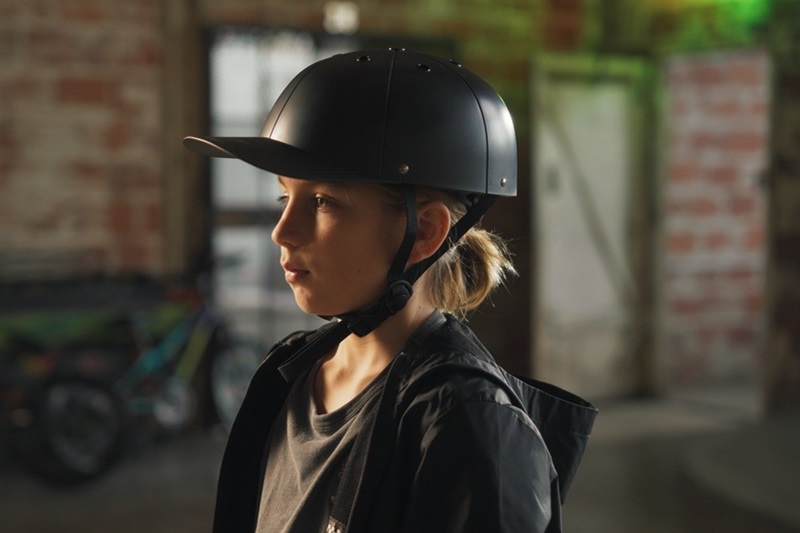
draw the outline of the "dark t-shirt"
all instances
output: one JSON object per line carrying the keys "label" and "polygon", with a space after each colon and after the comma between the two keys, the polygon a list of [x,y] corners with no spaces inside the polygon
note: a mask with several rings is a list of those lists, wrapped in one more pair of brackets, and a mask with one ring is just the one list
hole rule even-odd
{"label": "dark t-shirt", "polygon": [[356,436],[363,427],[365,414],[376,407],[385,381],[386,371],[382,373],[356,397],[344,406],[330,413],[318,414],[313,398],[313,383],[319,364],[295,382],[286,401],[273,426],[266,447],[267,461],[256,532],[263,533],[302,533],[325,532],[339,480]]}

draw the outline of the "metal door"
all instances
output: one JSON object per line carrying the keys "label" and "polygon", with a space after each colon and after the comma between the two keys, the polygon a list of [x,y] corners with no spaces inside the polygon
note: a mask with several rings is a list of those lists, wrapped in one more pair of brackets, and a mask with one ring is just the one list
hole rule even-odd
{"label": "metal door", "polygon": [[546,57],[535,64],[533,85],[533,229],[536,279],[534,285],[534,369],[538,377],[595,398],[630,394],[642,386],[641,340],[645,325],[641,320],[643,282],[638,258],[643,257],[642,209],[648,189],[644,175],[646,114],[643,86],[647,83],[646,69],[639,61],[569,57]]}

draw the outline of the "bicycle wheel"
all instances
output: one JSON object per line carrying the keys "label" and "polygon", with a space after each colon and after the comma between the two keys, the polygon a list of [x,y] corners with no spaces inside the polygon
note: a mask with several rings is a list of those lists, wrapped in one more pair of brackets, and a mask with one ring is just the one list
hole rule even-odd
{"label": "bicycle wheel", "polygon": [[222,338],[216,343],[211,363],[210,386],[214,407],[220,422],[229,431],[245,395],[251,379],[262,359],[261,353],[256,346],[241,339],[234,339]]}
{"label": "bicycle wheel", "polygon": [[43,390],[37,412],[36,431],[31,452],[31,465],[36,472],[48,480],[63,484],[74,484],[89,480],[105,472],[118,457],[123,439],[124,427],[124,414],[121,401],[105,384],[82,378],[64,378],[53,381]]}

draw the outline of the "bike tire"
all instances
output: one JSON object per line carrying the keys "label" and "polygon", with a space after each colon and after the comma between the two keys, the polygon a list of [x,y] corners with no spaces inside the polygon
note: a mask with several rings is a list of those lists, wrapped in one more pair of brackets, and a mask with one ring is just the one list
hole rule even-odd
{"label": "bike tire", "polygon": [[228,432],[232,426],[252,378],[263,358],[262,354],[255,344],[239,338],[233,338],[227,335],[219,335],[214,345],[211,363],[210,380],[210,389],[213,405],[219,422]]}
{"label": "bike tire", "polygon": [[120,456],[125,432],[125,418],[123,402],[108,385],[90,378],[57,378],[44,387],[39,399],[27,455],[32,471],[49,482],[61,485],[76,485],[94,479],[107,471]]}

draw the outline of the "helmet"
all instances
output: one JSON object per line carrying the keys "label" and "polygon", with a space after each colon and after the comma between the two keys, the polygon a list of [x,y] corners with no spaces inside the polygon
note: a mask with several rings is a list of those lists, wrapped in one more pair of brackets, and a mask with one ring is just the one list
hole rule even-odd
{"label": "helmet", "polygon": [[429,186],[456,192],[514,196],[517,190],[516,140],[510,114],[503,101],[488,84],[455,61],[398,49],[388,49],[341,54],[312,64],[294,78],[279,97],[269,114],[259,137],[186,137],[185,147],[202,155],[238,158],[257,167],[288,177],[326,181],[352,181]]}

